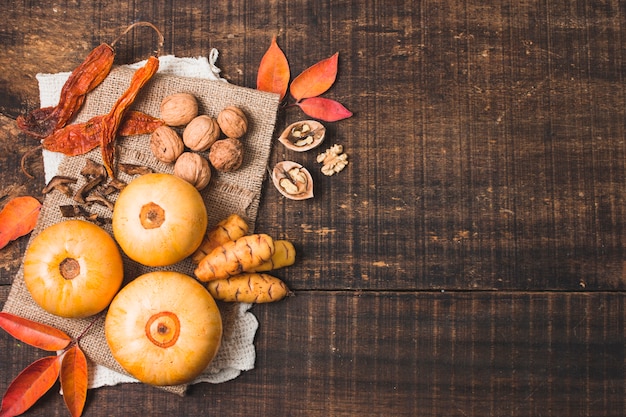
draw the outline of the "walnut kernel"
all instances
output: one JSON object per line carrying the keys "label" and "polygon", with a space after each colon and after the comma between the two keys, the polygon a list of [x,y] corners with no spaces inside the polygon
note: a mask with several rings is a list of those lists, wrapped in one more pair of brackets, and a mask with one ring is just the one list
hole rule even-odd
{"label": "walnut kernel", "polygon": [[178,133],[168,126],[160,126],[152,133],[150,141],[150,148],[155,157],[161,161],[167,163],[175,162],[178,157],[184,152],[184,144]]}
{"label": "walnut kernel", "polygon": [[228,106],[219,113],[217,119],[219,125],[222,131],[227,137],[240,139],[247,132],[248,122],[246,115],[241,109],[235,106]]}
{"label": "walnut kernel", "polygon": [[330,176],[343,170],[348,163],[348,155],[343,152],[343,146],[336,144],[324,152],[318,155],[316,159],[318,163],[322,163],[322,167],[321,170],[324,175]]}
{"label": "walnut kernel", "polygon": [[188,123],[198,115],[198,103],[196,99],[192,94],[186,93],[176,93],[165,97],[162,101],[160,107],[160,116],[167,126],[181,126]]}
{"label": "walnut kernel", "polygon": [[205,188],[209,184],[211,177],[211,170],[207,159],[197,153],[191,152],[185,152],[179,156],[174,166],[174,175],[178,176],[193,185],[196,189],[201,190]]}
{"label": "walnut kernel", "polygon": [[231,172],[237,170],[241,165],[243,161],[243,144],[237,138],[227,138],[216,141],[211,147],[209,153],[209,160],[216,170],[224,172]]}
{"label": "walnut kernel", "polygon": [[184,130],[182,136],[184,144],[191,150],[201,152],[208,150],[215,141],[219,139],[221,131],[216,119],[208,115],[199,115],[189,122],[189,123]]}

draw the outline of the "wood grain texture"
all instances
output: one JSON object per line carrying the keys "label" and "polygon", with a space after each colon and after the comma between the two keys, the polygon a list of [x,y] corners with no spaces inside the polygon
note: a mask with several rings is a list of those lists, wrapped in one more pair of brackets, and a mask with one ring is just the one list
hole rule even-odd
{"label": "wood grain texture", "polygon": [[[356,114],[352,118],[329,125],[325,145],[342,144],[349,155],[349,167],[335,177],[322,176],[313,151],[297,155],[276,143],[269,162],[291,159],[309,168],[315,181],[315,199],[304,202],[286,201],[269,182],[265,184],[256,229],[296,243],[298,263],[278,273],[297,294],[283,302],[253,308],[259,320],[256,368],[225,384],[194,386],[186,398],[176,398],[140,384],[90,391],[85,416],[144,415],[417,416],[624,416],[626,348],[624,343],[626,130],[625,56],[626,4],[614,0],[488,1],[303,1],[269,0],[111,2],[2,2],[0,81],[0,208],[10,197],[28,193],[41,198],[43,171],[40,153],[29,160],[35,181],[19,172],[19,159],[35,142],[16,132],[14,118],[39,104],[36,73],[70,71],[100,42],[110,42],[131,22],[148,19],[162,29],[165,39],[163,54],[207,57],[212,47],[218,48],[221,75],[235,85],[255,88],[257,67],[274,34],[289,60],[293,76],[319,60],[339,52],[338,81],[324,96],[340,101]],[[0,392],[38,353],[0,333],[0,351],[8,353],[0,364]],[[144,59],[155,47],[155,37],[148,29],[129,34],[119,43],[116,65]],[[0,251],[0,303],[4,302],[28,240],[22,238]],[[60,396],[51,392],[28,415],[67,415]],[[278,115],[277,130],[305,117],[297,108],[286,107]]]}
{"label": "wood grain texture", "polygon": [[[165,416],[175,415],[282,416],[515,416],[538,415],[571,416],[622,416],[624,412],[624,299],[608,293],[567,294],[551,293],[471,293],[425,292],[421,293],[337,292],[306,291],[277,304],[256,306],[253,310],[260,323],[256,344],[258,354],[255,369],[244,373],[234,381],[216,385],[204,384],[193,386],[184,398],[142,385],[129,385],[91,390],[84,415],[120,416],[135,415],[139,407],[146,415]],[[1,350],[14,352],[10,362],[3,366],[0,387],[5,387],[17,372],[42,353],[18,344],[3,333],[0,338]],[[52,415],[55,409],[63,416],[62,397],[50,394],[26,415]]]}
{"label": "wood grain texture", "polygon": [[[329,126],[328,142],[342,143],[350,157],[350,169],[330,179],[320,174],[313,153],[297,155],[277,146],[271,162],[291,157],[313,169],[317,199],[309,205],[284,201],[270,185],[262,224],[306,244],[303,268],[307,278],[302,287],[385,289],[623,289],[623,258],[624,108],[621,80],[621,11],[617,5],[572,7],[571,2],[483,4],[448,2],[378,2],[362,7],[353,2],[301,4],[291,8],[281,2],[255,3],[243,1],[224,4],[201,2],[193,6],[165,3],[138,10],[118,1],[104,8],[42,5],[34,8],[10,6],[14,18],[27,26],[4,25],[9,53],[0,58],[0,65],[28,78],[26,83],[13,83],[13,77],[5,74],[6,95],[0,99],[0,107],[13,117],[37,103],[36,72],[70,71],[94,45],[114,39],[129,21],[150,20],[162,28],[166,40],[163,52],[184,56],[206,56],[212,46],[218,48],[224,76],[237,85],[255,87],[257,66],[272,36],[277,34],[295,75],[318,60],[340,52],[340,70],[337,83],[326,96],[339,100],[356,113],[354,118]],[[119,42],[117,63],[143,59],[156,43],[150,30],[137,30]],[[279,117],[278,129],[304,116],[298,109],[286,109]],[[59,16],[64,15],[64,28],[74,36],[59,36]],[[53,42],[55,54],[44,54]]]}

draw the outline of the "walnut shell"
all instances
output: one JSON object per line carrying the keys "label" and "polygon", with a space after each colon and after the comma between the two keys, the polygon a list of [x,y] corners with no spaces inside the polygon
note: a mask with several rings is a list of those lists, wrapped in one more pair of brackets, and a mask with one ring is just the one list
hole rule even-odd
{"label": "walnut shell", "polygon": [[193,185],[196,189],[201,190],[205,188],[209,184],[211,177],[211,169],[208,160],[204,157],[197,153],[191,152],[183,152],[178,158],[174,166],[174,175],[178,176]]}
{"label": "walnut shell", "polygon": [[228,106],[219,113],[217,119],[219,125],[223,133],[230,138],[241,138],[247,132],[248,122],[246,115],[241,109],[235,106]]}
{"label": "walnut shell", "polygon": [[325,137],[326,129],[323,124],[315,120],[304,120],[293,123],[286,128],[279,137],[278,140],[286,147],[291,150],[298,152],[303,152],[314,148],[320,145],[323,141]]}
{"label": "walnut shell", "polygon": [[160,116],[167,126],[181,126],[188,123],[198,115],[198,103],[196,99],[192,94],[186,93],[175,93],[164,98],[161,103],[160,108]]}
{"label": "walnut shell", "polygon": [[272,180],[277,190],[285,197],[294,200],[303,200],[313,198],[313,180],[309,171],[301,165],[292,161],[283,161],[276,164],[272,172]]}
{"label": "walnut shell", "polygon": [[216,119],[207,115],[199,115],[189,122],[189,123],[184,130],[182,136],[184,144],[191,150],[201,152],[208,150],[215,141],[219,139],[221,131]]}
{"label": "walnut shell", "polygon": [[209,153],[209,160],[216,170],[224,172],[231,172],[237,170],[241,165],[243,161],[243,144],[236,138],[227,138],[216,141],[211,147]]}
{"label": "walnut shell", "polygon": [[172,163],[184,152],[184,144],[178,133],[168,126],[159,126],[152,134],[150,140],[150,148],[154,156],[161,161],[167,163]]}

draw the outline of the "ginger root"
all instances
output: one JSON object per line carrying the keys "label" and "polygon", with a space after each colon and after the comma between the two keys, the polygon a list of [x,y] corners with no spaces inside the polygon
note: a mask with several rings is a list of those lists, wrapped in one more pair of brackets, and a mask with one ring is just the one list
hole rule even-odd
{"label": "ginger root", "polygon": [[200,246],[192,256],[192,262],[195,264],[199,264],[201,260],[217,247],[229,241],[233,241],[246,235],[249,229],[249,227],[245,220],[236,214],[232,214],[221,221],[214,227],[208,230]]}
{"label": "ginger root", "polygon": [[275,249],[274,253],[270,259],[262,264],[246,272],[265,272],[281,268],[295,264],[296,252],[294,245],[290,242],[286,240],[275,240],[274,243]]}
{"label": "ginger root", "polygon": [[262,273],[243,273],[224,279],[218,279],[210,281],[207,285],[207,289],[215,299],[227,302],[264,303],[279,301],[291,293],[283,281],[271,275]]}
{"label": "ginger root", "polygon": [[229,241],[217,247],[201,260],[194,272],[194,273],[199,280],[205,282],[217,279],[222,279],[230,277],[252,269],[257,267],[270,259],[275,251],[275,247],[273,239],[269,235],[263,234],[254,234],[241,237],[233,241]]}

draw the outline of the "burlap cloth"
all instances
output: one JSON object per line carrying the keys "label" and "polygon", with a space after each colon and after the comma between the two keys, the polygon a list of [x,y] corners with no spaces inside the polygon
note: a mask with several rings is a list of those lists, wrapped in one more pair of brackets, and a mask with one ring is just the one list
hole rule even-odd
{"label": "burlap cloth", "polygon": [[[249,128],[243,140],[245,157],[242,167],[234,173],[214,173],[209,186],[201,192],[206,204],[210,225],[236,212],[247,221],[253,231],[271,146],[278,106],[278,96],[232,85],[217,79],[215,72],[204,77],[172,75],[173,70],[167,71],[168,64],[185,67],[185,62],[173,57],[162,57],[161,69],[142,91],[133,108],[155,116],[159,116],[159,104],[166,95],[179,92],[190,92],[198,99],[200,112],[216,117],[220,110],[229,105],[236,105],[245,112],[249,120]],[[54,326],[74,337],[79,335],[96,319],[95,325],[82,337],[80,344],[90,362],[90,388],[106,385],[137,381],[125,372],[112,356],[105,339],[103,327],[105,312],[88,319],[65,319],[46,313],[32,299],[24,284],[22,267],[14,280],[4,311]],[[254,368],[255,353],[253,341],[259,323],[249,310],[250,304],[220,303],[224,331],[222,344],[216,357],[199,378],[191,383],[204,382],[220,383],[235,378],[243,371]],[[116,66],[102,84],[88,96],[83,108],[77,117],[76,122],[85,121],[95,115],[107,113],[115,101],[129,86],[135,66]],[[118,139],[118,157],[120,162],[149,166],[159,172],[173,172],[173,165],[164,164],[154,158],[149,148],[149,135]],[[56,155],[44,155],[47,181],[55,174],[79,178],[75,191],[86,181],[79,175],[87,157],[101,164],[100,147],[82,156],[60,158]],[[55,191],[46,196],[37,226],[30,236],[30,241],[44,228],[63,220],[58,206],[75,203],[68,197]],[[125,282],[154,269],[138,264],[123,255],[125,266]],[[193,276],[194,265],[187,259],[173,266],[159,269],[179,271]],[[106,218],[111,218],[111,211],[102,206],[92,205],[88,210]],[[59,77],[48,79],[40,77],[40,89],[53,87],[54,82],[59,83]],[[163,389],[183,395],[187,385],[163,387]],[[127,182],[133,178],[119,171],[119,178]],[[112,234],[110,222],[102,227]]]}

